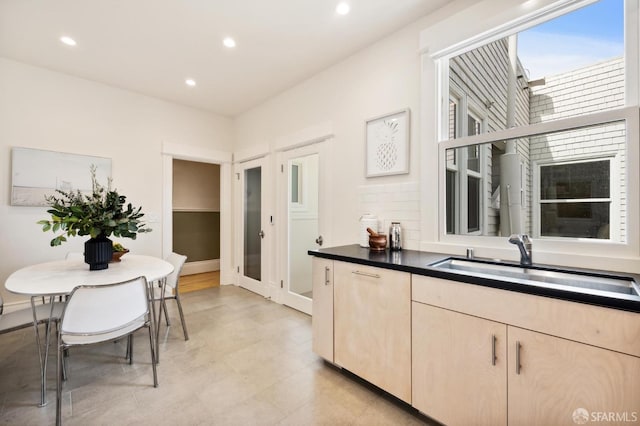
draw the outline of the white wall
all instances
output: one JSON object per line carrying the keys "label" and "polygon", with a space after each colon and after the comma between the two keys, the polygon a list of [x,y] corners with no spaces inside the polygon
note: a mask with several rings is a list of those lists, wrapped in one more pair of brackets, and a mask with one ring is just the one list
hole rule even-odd
{"label": "white wall", "polygon": [[[392,220],[400,220],[403,224],[404,248],[418,249],[421,241],[427,238],[437,238],[437,232],[425,233],[420,221],[426,212],[420,212],[420,180],[423,179],[432,190],[429,200],[437,201],[437,148],[432,137],[425,146],[424,136],[420,134],[421,123],[429,123],[427,128],[435,135],[435,115],[427,116],[421,104],[421,85],[422,61],[420,49],[421,31],[438,25],[444,19],[454,19],[460,12],[476,3],[470,0],[458,0],[392,34],[341,62],[237,117],[235,121],[235,136],[236,150],[249,150],[254,147],[270,144],[273,150],[275,140],[298,130],[326,122],[331,122],[334,135],[331,162],[333,187],[333,206],[341,212],[333,216],[330,228],[332,245],[350,244],[358,241],[358,220],[363,213],[374,213],[381,219],[381,229],[386,229]],[[410,154],[410,173],[403,175],[365,179],[364,123],[369,118],[396,111],[404,108],[411,109]],[[455,37],[460,30],[451,26],[437,30],[432,41]],[[431,202],[427,213],[435,225],[437,220],[437,205]],[[421,150],[428,149],[424,155],[433,159],[426,171],[420,161]],[[431,75],[431,98],[435,104],[435,75]],[[499,0],[500,8],[510,3],[505,0]]]}
{"label": "white wall", "polygon": [[173,165],[173,176],[174,182],[172,202],[173,201],[173,210],[192,211],[207,211],[220,212],[220,166],[216,164],[203,163],[199,162],[179,160],[174,160]]}
{"label": "white wall", "polygon": [[[63,258],[67,251],[83,251],[82,237],[73,238],[60,247],[52,248],[48,244],[54,234],[42,232],[36,221],[47,217],[46,208],[10,206],[11,147],[17,146],[108,157],[112,158],[114,186],[135,205],[141,205],[148,218],[158,220],[150,224],[154,231],[140,236],[136,241],[126,240],[126,246],[136,253],[162,256],[162,142],[171,142],[203,148],[232,152],[232,121],[201,110],[178,105],[93,82],[0,58],[0,159],[2,166],[0,176],[0,232],[0,282],[4,282],[10,273],[29,264]],[[6,302],[19,299],[0,288]]]}
{"label": "white wall", "polygon": [[[332,191],[334,209],[340,211],[331,218],[331,245],[351,244],[357,241],[359,227],[358,221],[363,212],[359,195],[361,185],[398,184],[417,181],[419,177],[419,137],[418,133],[419,101],[419,71],[418,36],[421,26],[414,24],[381,41],[248,112],[237,117],[235,123],[236,150],[242,150],[268,142],[273,147],[277,139],[302,129],[330,121],[335,136],[331,142],[333,154],[330,159],[334,186]],[[410,161],[410,173],[396,176],[366,179],[364,167],[364,126],[367,119],[409,107],[412,111]]]}

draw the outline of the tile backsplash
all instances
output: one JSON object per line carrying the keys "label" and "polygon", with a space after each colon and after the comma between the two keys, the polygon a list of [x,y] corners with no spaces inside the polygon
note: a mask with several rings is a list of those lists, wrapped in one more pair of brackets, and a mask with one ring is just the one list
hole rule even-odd
{"label": "tile backsplash", "polygon": [[389,184],[365,185],[358,186],[359,200],[359,215],[368,213],[376,215],[379,220],[379,232],[387,234],[391,222],[400,222],[402,229],[402,247],[409,249],[419,249],[420,237],[420,194],[418,182],[407,182],[409,183]]}

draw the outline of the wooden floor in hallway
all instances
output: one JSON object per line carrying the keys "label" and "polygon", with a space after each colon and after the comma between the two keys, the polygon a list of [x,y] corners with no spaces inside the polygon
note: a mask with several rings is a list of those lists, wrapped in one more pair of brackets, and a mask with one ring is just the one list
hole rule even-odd
{"label": "wooden floor in hallway", "polygon": [[220,286],[220,271],[212,271],[203,273],[181,276],[179,282],[179,290],[181,294]]}

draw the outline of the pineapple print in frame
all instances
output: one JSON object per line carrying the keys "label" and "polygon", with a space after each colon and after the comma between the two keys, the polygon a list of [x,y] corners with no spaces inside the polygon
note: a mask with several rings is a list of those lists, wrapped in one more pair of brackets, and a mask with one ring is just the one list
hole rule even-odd
{"label": "pineapple print in frame", "polygon": [[377,165],[380,170],[387,171],[391,170],[396,165],[398,158],[398,149],[396,143],[396,139],[399,124],[396,118],[392,119],[384,120],[382,124],[376,129],[377,133],[377,139],[381,142],[378,146],[376,152],[376,157]]}
{"label": "pineapple print in frame", "polygon": [[377,117],[366,121],[366,176],[369,177],[408,173],[408,144],[409,110],[408,109]]}

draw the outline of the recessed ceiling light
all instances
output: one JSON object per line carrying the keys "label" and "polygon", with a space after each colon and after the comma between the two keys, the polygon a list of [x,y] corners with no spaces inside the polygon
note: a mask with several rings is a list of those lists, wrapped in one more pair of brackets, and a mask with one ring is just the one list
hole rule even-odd
{"label": "recessed ceiling light", "polygon": [[225,47],[230,48],[234,48],[236,45],[236,43],[234,39],[230,37],[226,37],[223,39],[223,43]]}
{"label": "recessed ceiling light", "polygon": [[185,84],[191,87],[197,86],[196,85],[196,84],[195,80],[191,79],[186,79],[185,82]]}
{"label": "recessed ceiling light", "polygon": [[345,15],[349,13],[350,12],[350,8],[349,4],[345,2],[340,2],[336,7],[336,13],[340,15]]}
{"label": "recessed ceiling light", "polygon": [[60,39],[60,41],[66,45],[71,46],[76,46],[77,43],[76,42],[73,38],[66,36],[62,36]]}

